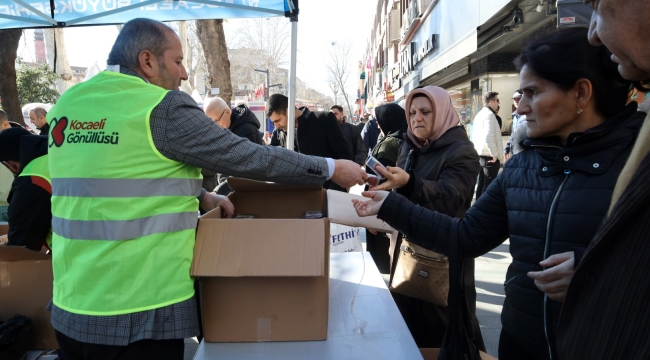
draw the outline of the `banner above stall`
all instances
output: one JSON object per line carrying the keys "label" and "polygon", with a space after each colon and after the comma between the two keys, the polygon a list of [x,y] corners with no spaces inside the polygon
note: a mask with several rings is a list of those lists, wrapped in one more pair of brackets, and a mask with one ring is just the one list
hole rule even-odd
{"label": "banner above stall", "polygon": [[125,23],[132,19],[141,17],[164,21],[173,21],[193,19],[209,19],[252,18],[282,16],[287,12],[294,10],[292,2],[287,0],[46,0],[42,1],[18,0],[0,0],[0,29],[81,26]]}

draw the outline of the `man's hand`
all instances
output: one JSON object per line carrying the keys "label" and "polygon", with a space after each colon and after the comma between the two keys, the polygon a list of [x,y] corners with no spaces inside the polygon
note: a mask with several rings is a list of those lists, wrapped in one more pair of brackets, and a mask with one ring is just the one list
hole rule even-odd
{"label": "man's hand", "polygon": [[200,204],[201,209],[207,212],[214,209],[218,206],[221,206],[222,211],[222,215],[227,218],[231,218],[234,213],[234,206],[226,196],[218,195],[214,193],[205,193],[205,194]]}
{"label": "man's hand", "polygon": [[331,178],[332,181],[341,186],[345,188],[349,188],[355,185],[364,185],[368,177],[368,176],[357,163],[349,160],[334,160],[335,164],[335,168],[333,176]]}
{"label": "man's hand", "polygon": [[499,159],[496,157],[492,156],[492,160],[489,160],[488,163],[494,163]]}
{"label": "man's hand", "polygon": [[4,235],[0,236],[0,246],[5,245],[8,243],[8,235]]}
{"label": "man's hand", "polygon": [[540,265],[549,268],[543,271],[530,272],[526,275],[535,280],[535,284],[541,291],[545,293],[553,300],[562,302],[565,298],[568,287],[574,272],[574,251],[562,253],[553,255],[541,262]]}
{"label": "man's hand", "polygon": [[353,205],[355,207],[357,214],[361,217],[365,217],[370,216],[377,215],[386,197],[388,196],[389,192],[385,191],[365,191],[360,195],[371,199],[367,201],[363,201],[356,199],[352,199]]}
{"label": "man's hand", "polygon": [[376,166],[375,171],[379,172],[383,176],[387,179],[385,182],[377,186],[373,186],[369,189],[372,191],[383,190],[388,190],[402,187],[408,183],[410,178],[410,174],[402,169],[398,167],[388,167],[385,169],[379,166]]}
{"label": "man's hand", "polygon": [[504,157],[505,161],[510,160],[508,159],[512,156],[511,155],[510,153],[506,153],[505,155],[504,153]]}

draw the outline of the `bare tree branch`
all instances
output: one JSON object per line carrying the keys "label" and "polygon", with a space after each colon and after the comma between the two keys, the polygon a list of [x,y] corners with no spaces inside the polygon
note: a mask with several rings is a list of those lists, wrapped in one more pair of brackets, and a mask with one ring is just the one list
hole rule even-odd
{"label": "bare tree branch", "polygon": [[349,41],[339,42],[333,41],[327,46],[328,52],[328,56],[326,64],[326,69],[329,77],[330,87],[331,89],[334,83],[345,98],[349,115],[349,119],[353,118],[352,112],[346,87],[350,78],[351,68],[351,54],[353,46],[353,43]]}

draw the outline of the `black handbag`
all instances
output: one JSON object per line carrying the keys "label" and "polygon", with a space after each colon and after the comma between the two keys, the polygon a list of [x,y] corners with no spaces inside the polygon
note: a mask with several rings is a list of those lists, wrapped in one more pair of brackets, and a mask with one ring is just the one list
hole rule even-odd
{"label": "black handbag", "polygon": [[439,354],[438,360],[480,360],[481,358],[474,334],[474,330],[464,289],[463,260],[459,257],[458,244],[456,233],[456,228],[452,226],[450,230],[450,250],[448,255],[449,263],[449,285],[448,306],[450,313],[448,325]]}

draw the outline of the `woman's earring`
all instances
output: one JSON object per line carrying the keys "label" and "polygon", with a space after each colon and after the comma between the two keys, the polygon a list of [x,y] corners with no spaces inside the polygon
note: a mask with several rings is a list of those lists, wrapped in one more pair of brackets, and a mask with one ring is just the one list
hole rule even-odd
{"label": "woman's earring", "polygon": [[582,113],[582,109],[579,108],[577,112],[578,116],[579,115]]}

